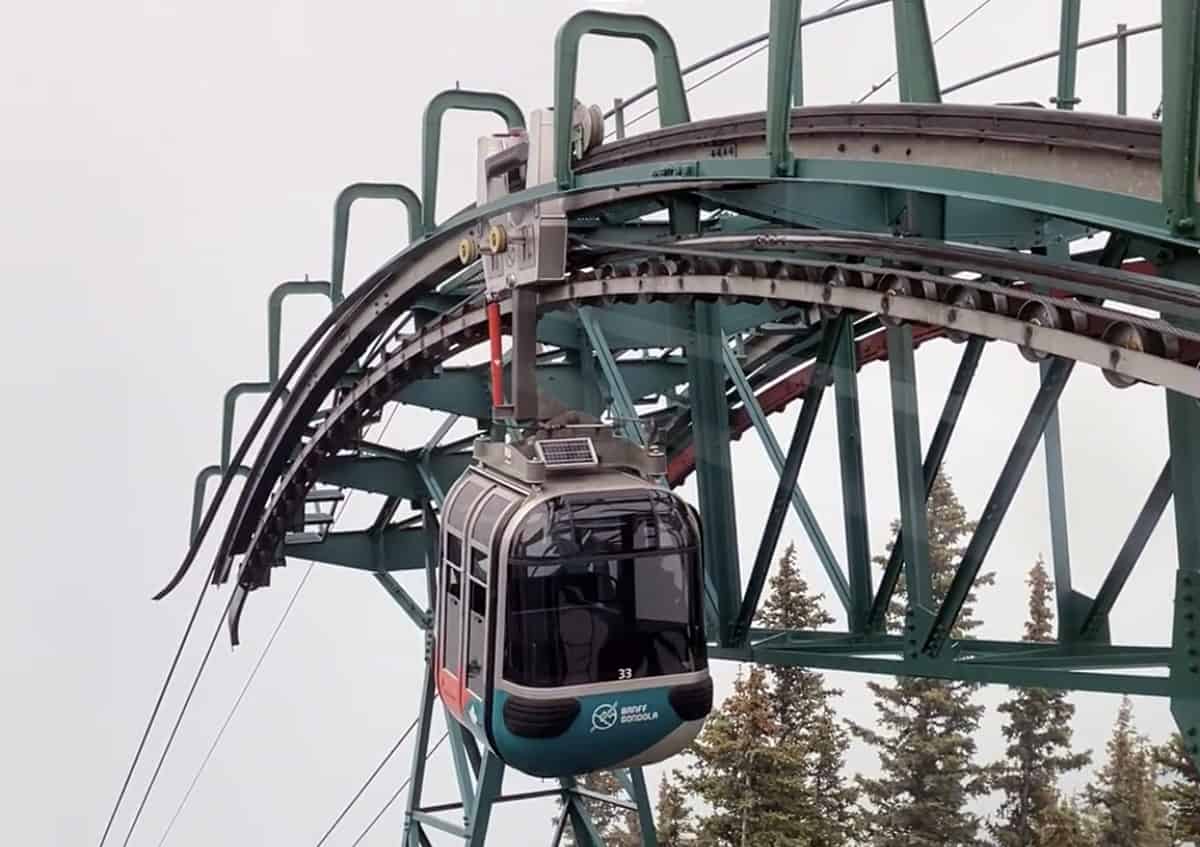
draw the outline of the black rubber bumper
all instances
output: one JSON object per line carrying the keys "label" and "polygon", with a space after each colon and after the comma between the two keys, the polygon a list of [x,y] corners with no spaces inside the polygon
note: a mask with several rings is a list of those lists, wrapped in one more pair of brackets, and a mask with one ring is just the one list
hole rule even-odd
{"label": "black rubber bumper", "polygon": [[510,732],[519,737],[545,739],[560,736],[568,729],[580,712],[580,702],[573,698],[550,699],[544,700],[510,696],[505,702],[503,708],[503,717],[505,725]]}
{"label": "black rubber bumper", "polygon": [[713,684],[710,676],[701,681],[674,687],[670,691],[668,697],[670,703],[680,718],[686,721],[699,720],[708,715],[712,708],[713,700]]}

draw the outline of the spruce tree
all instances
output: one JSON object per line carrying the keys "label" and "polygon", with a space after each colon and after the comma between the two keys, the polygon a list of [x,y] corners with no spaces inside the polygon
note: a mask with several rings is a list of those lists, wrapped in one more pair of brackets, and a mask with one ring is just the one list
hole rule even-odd
{"label": "spruce tree", "polygon": [[[1067,700],[1064,692],[1038,688],[1019,689],[1013,698],[999,706],[998,710],[1009,717],[1002,731],[1008,742],[1005,758],[997,764],[995,786],[1005,794],[997,822],[989,827],[1000,847],[1049,847],[1061,844],[1064,837],[1063,826],[1074,826],[1061,809],[1057,784],[1061,774],[1081,768],[1090,761],[1090,753],[1071,753],[1072,730],[1070,724],[1076,708]],[[1029,574],[1029,617],[1026,623],[1023,640],[1031,642],[1049,642],[1053,640],[1052,583],[1040,556]]]}
{"label": "spruce tree", "polygon": [[[869,682],[878,714],[875,728],[851,724],[851,731],[879,752],[880,776],[857,778],[868,805],[863,810],[865,842],[873,847],[922,847],[929,845],[976,845],[980,820],[968,807],[969,800],[989,792],[989,769],[975,762],[977,733],[984,708],[971,701],[979,686],[960,682],[900,676],[891,684]],[[967,539],[974,527],[954,492],[949,477],[939,471],[927,502],[930,569],[934,603],[940,603],[952,582]],[[966,600],[953,634],[959,638],[979,626],[973,614],[974,592]],[[902,577],[891,608],[890,622],[894,625],[903,615],[906,592]],[[994,576],[985,573],[976,580],[976,585],[990,585]],[[900,526],[893,522],[893,546]]]}
{"label": "spruce tree", "polygon": [[1171,835],[1179,841],[1192,841],[1200,844],[1200,773],[1180,734],[1174,733],[1168,743],[1154,751],[1156,761],[1168,781],[1160,790],[1160,796],[1168,810]]}
{"label": "spruce tree", "polygon": [[[794,751],[797,769],[792,777],[797,788],[793,798],[793,815],[805,834],[803,844],[809,847],[839,847],[849,843],[857,828],[857,792],[843,774],[845,755],[850,743],[848,734],[837,717],[832,701],[843,692],[827,687],[822,674],[799,667],[770,666],[768,670],[778,734],[776,744]],[[821,595],[814,595],[798,571],[795,544],[788,545],[770,582],[770,593],[760,616],[761,625],[777,629],[814,630],[834,622],[834,618],[823,608]]]}
{"label": "spruce tree", "polygon": [[659,847],[683,847],[691,843],[691,825],[687,804],[683,793],[679,786],[664,776],[660,782],[657,805],[656,828]]}
{"label": "spruce tree", "polygon": [[775,744],[780,729],[764,669],[752,666],[748,674],[739,670],[732,692],[711,716],[688,754],[694,759],[680,779],[680,788],[700,799],[711,811],[699,819],[696,829],[700,844],[727,847],[746,845],[770,847],[805,843],[795,813],[797,757],[793,749]]}
{"label": "spruce tree", "polygon": [[1169,847],[1171,840],[1167,829],[1166,812],[1156,787],[1157,768],[1152,751],[1144,738],[1137,734],[1132,715],[1132,703],[1128,697],[1123,697],[1112,736],[1107,744],[1108,759],[1086,792],[1097,825],[1096,844],[1100,847]]}
{"label": "spruce tree", "polygon": [[[776,847],[842,847],[849,844],[856,827],[855,790],[846,784],[842,771],[849,736],[839,724],[831,701],[841,692],[826,687],[822,675],[802,668],[753,668],[747,676],[739,672],[733,694],[715,711],[689,753],[693,761],[685,773],[677,777],[679,786],[712,811],[699,817],[694,828],[698,844],[720,847]],[[816,629],[833,621],[797,571],[795,546],[788,546],[769,584],[770,592],[757,622],[765,626],[783,629]]]}

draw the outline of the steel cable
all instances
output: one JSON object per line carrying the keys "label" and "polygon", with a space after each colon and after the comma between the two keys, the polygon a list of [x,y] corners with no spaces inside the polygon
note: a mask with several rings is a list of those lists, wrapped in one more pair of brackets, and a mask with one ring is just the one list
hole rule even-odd
{"label": "steel cable", "polygon": [[[685,88],[685,93],[689,93],[766,50],[769,46],[769,42],[765,42],[752,51],[733,61],[714,72]],[[626,129],[658,111],[658,106],[656,105],[624,123]],[[837,10],[851,0],[840,0],[820,14],[826,15]],[[613,137],[616,133],[615,129],[605,134],[605,138]]]}
{"label": "steel cable", "polygon": [[[175,575],[166,587],[157,594],[155,599],[160,599],[180,582],[194,561],[229,489],[253,442],[300,365],[324,335],[343,314],[365,296],[368,287],[361,285],[327,315],[294,355],[252,422],[221,479],[217,490]],[[221,559],[217,556],[205,578],[142,735],[126,773],[98,845],[103,847],[110,832],[173,678],[215,571]]]}
{"label": "steel cable", "polygon": [[[400,786],[350,846],[355,847],[365,838],[383,815],[412,781],[411,775]],[[450,730],[446,730],[425,756],[425,760],[428,761],[448,736]]]}
{"label": "steel cable", "polygon": [[[281,615],[224,721],[202,760],[185,793],[163,833],[158,843],[158,847],[163,847],[175,823],[182,812],[209,761],[240,705],[269,652],[314,568],[315,563],[310,562]],[[380,432],[380,438],[386,435],[394,418],[398,404],[392,409]],[[343,501],[337,515],[343,515],[354,493],[353,488]]]}
{"label": "steel cable", "polygon": [[[991,2],[991,0],[983,0],[981,2],[933,40],[932,44],[936,45],[968,21]],[[898,76],[899,70],[897,69],[883,80],[875,85],[857,100],[854,104],[861,104],[871,97]]]}
{"label": "steel cable", "polygon": [[337,826],[344,818],[382,769],[420,722],[420,715],[418,715],[403,733],[350,800],[334,820],[321,838],[317,843],[316,847],[320,847],[326,842]]}

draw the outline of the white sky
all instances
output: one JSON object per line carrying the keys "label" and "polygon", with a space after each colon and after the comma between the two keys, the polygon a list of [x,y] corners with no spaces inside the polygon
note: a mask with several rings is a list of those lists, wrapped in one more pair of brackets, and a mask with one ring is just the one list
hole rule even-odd
{"label": "white sky", "polygon": [[[529,111],[551,101],[553,34],[579,3],[384,3],[284,0],[256,3],[113,2],[13,6],[0,35],[0,165],[5,243],[0,259],[7,297],[0,342],[1,432],[10,482],[0,494],[5,546],[0,616],[6,681],[0,712],[5,844],[92,844],[98,837],[191,605],[199,571],[166,603],[149,602],[185,549],[193,474],[218,456],[221,396],[233,381],[265,379],[265,302],[271,287],[288,278],[327,278],[332,201],[343,184],[364,179],[420,185],[420,118],[428,98],[447,86],[503,90]],[[420,670],[421,640],[392,602],[366,574],[318,566],[168,844],[312,844],[414,714]],[[1072,550],[1077,588],[1094,592],[1167,455],[1161,393],[1142,387],[1117,393],[1095,371],[1080,368],[1067,389],[1063,409]],[[305,566],[293,564],[252,599],[237,652],[221,642],[132,843],[154,845]],[[1034,390],[1037,371],[1009,350],[988,348],[947,462],[965,505],[978,515]],[[894,67],[889,15],[885,6],[808,32],[805,44],[808,101],[833,104],[857,97]],[[1057,4],[1051,0],[997,0],[937,48],[943,84],[1057,45]],[[1024,612],[1024,572],[1049,546],[1040,455],[1033,463],[988,561],[1000,575],[980,607],[987,635],[1018,636]],[[767,27],[766,0],[736,5],[650,0],[606,5],[652,13],[673,31],[684,64]],[[1169,509],[1113,618],[1114,635],[1130,643],[1165,642],[1169,635],[1175,535]],[[881,550],[896,504],[886,367],[861,374],[873,546]],[[588,39],[582,51],[579,97],[606,105],[650,80],[650,58],[636,45]],[[827,403],[801,480],[839,557],[845,559],[831,402]],[[491,117],[450,115],[444,126],[441,216],[473,199],[475,137],[496,127]],[[407,229],[398,205],[362,203],[354,212],[348,285],[402,246]],[[743,561],[749,561],[774,476],[751,434],[735,446]],[[765,53],[692,94],[695,118],[759,109],[765,99]],[[1055,91],[1053,62],[955,95],[956,102],[1045,101]],[[931,432],[960,350],[941,340],[918,356],[925,440]],[[1159,38],[1148,34],[1130,44],[1130,113],[1147,116],[1159,102]],[[1089,0],[1083,12],[1082,37],[1157,20],[1160,5],[1149,0]],[[1078,86],[1085,110],[1114,110],[1114,51],[1103,46],[1080,58]],[[548,840],[551,807],[545,804],[502,807],[494,819],[494,844]],[[329,843],[347,844],[408,772],[406,747]],[[1076,696],[1079,745],[1101,751],[1117,706],[1115,696]],[[835,674],[845,716],[869,721],[874,713],[860,677]],[[324,313],[316,297],[288,305],[287,352]],[[432,431],[428,415],[402,408],[388,441],[413,445]],[[1139,725],[1161,739],[1172,727],[1165,702],[1138,701]],[[448,758],[440,753],[430,773],[427,800],[449,799],[454,789]],[[929,0],[932,29],[938,34],[975,3]],[[188,678],[225,595],[204,610],[183,673]],[[790,517],[784,538],[796,538],[813,585],[825,584],[797,523]],[[128,798],[136,801],[170,724],[164,719]],[[397,805],[365,844],[394,842],[403,820]],[[990,712],[979,738],[985,756],[1001,750],[999,722]],[[799,405],[773,421],[785,444]],[[873,755],[856,747],[850,769],[872,770]],[[734,667],[721,665],[718,692],[726,692]],[[183,687],[170,696],[164,715],[173,718]],[[123,839],[133,802],[113,830]],[[874,99],[895,99],[892,85]]]}

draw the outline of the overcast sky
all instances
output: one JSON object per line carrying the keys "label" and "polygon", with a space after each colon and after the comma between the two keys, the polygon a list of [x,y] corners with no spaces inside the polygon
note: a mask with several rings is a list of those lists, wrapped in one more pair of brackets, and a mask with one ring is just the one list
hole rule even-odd
{"label": "overcast sky", "polygon": [[[328,277],[332,203],[342,185],[362,180],[420,183],[420,118],[428,98],[453,85],[505,91],[527,111],[551,102],[553,34],[579,2],[390,3],[277,0],[259,3],[114,0],[109,3],[40,3],[14,8],[0,36],[5,304],[0,349],[6,484],[0,493],[5,587],[0,603],[6,683],[0,709],[5,844],[87,845],[97,841],[191,605],[200,572],[164,603],[149,602],[185,550],[194,473],[218,458],[221,396],[233,382],[266,378],[266,294],[284,279]],[[167,842],[172,845],[313,843],[413,716],[420,674],[421,638],[374,581],[362,573],[317,566],[261,672]],[[1145,387],[1116,392],[1095,370],[1079,369],[1067,389],[1063,409],[1072,552],[1078,588],[1094,592],[1167,455],[1162,393]],[[131,845],[154,845],[306,566],[295,561],[250,603],[237,652],[222,639]],[[947,460],[965,505],[978,515],[1036,386],[1036,369],[1009,350],[989,346]],[[886,6],[807,31],[806,90],[812,103],[846,102],[891,72],[895,58]],[[943,84],[1057,45],[1057,4],[1048,0],[995,0],[937,48]],[[1050,552],[1039,454],[988,559],[998,584],[982,596],[983,635],[1019,636],[1025,573],[1037,554]],[[767,27],[767,3],[647,2],[604,4],[651,13],[671,28],[685,64]],[[1175,538],[1169,509],[1113,617],[1113,635],[1132,644],[1167,640]],[[877,365],[861,374],[872,544],[882,550],[896,506],[886,368]],[[582,51],[579,97],[605,106],[649,82],[652,64],[640,46],[588,39]],[[832,405],[826,403],[801,481],[840,559],[844,554]],[[452,115],[445,120],[439,218],[473,199],[475,138],[497,128],[490,116]],[[377,203],[356,207],[347,280],[351,285],[403,245],[407,229],[401,207]],[[750,561],[774,476],[752,434],[734,446],[742,559]],[[695,118],[760,109],[765,99],[765,53],[691,94]],[[939,340],[918,355],[924,439],[928,439],[961,349]],[[1046,101],[1055,89],[1051,62],[957,94],[956,102]],[[1147,116],[1159,102],[1159,37],[1152,33],[1130,44],[1130,113]],[[1089,0],[1083,12],[1083,38],[1158,19],[1158,3],[1147,0]],[[1103,46],[1080,57],[1078,86],[1084,110],[1114,110],[1114,50]],[[347,844],[408,773],[407,746],[329,843]],[[1118,698],[1077,696],[1077,742],[1102,752]],[[528,843],[531,821],[550,820],[545,804],[503,807],[494,818],[494,843]],[[403,407],[385,438],[398,446],[422,443],[434,424],[429,415]],[[328,307],[309,297],[287,306],[287,349],[293,349]],[[846,717],[868,722],[874,714],[861,677],[834,675]],[[162,720],[113,834],[122,838],[170,723]],[[1138,724],[1159,739],[1172,727],[1164,701],[1138,700]],[[228,589],[206,605],[184,666],[188,679]],[[932,29],[939,34],[975,4],[966,0],[929,0]],[[447,800],[455,790],[448,759],[440,753],[429,775],[428,800]],[[789,516],[784,538],[795,538],[814,587],[827,587],[797,522]],[[395,843],[403,818],[398,804],[365,844]],[[1001,751],[999,724],[991,712],[979,739],[985,756]],[[800,404],[772,421],[785,444]],[[850,768],[870,771],[874,756],[855,747]],[[727,692],[734,667],[720,665],[717,693]],[[348,515],[361,520],[372,504],[363,496]],[[169,698],[164,719],[177,710],[183,686]],[[990,688],[982,699],[994,704],[1007,692]]]}

